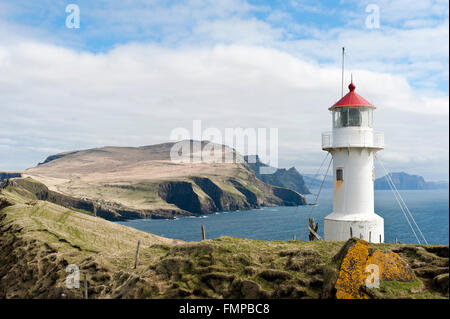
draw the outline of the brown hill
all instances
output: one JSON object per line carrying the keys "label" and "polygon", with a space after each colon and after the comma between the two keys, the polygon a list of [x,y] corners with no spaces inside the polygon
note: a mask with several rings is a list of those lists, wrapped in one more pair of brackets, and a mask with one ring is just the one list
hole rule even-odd
{"label": "brown hill", "polygon": [[[214,152],[208,148],[209,142],[183,141],[176,145],[186,148],[193,147],[194,143],[201,145],[196,152],[192,151],[177,161],[171,161],[170,153],[175,143],[168,143],[138,147],[107,147],[61,153],[49,157],[42,163],[23,172],[23,177],[30,177],[46,186],[51,196],[45,199],[60,203],[65,203],[69,206],[96,212],[101,216],[110,219],[137,218],[141,217],[158,218],[172,218],[178,216],[195,215],[225,210],[248,209],[264,206],[289,205],[301,205],[306,203],[302,195],[289,189],[266,184],[255,177],[253,172],[235,150],[225,146],[214,144]],[[233,158],[231,162],[207,162],[198,160],[203,156],[213,154],[218,155],[218,159]]]}

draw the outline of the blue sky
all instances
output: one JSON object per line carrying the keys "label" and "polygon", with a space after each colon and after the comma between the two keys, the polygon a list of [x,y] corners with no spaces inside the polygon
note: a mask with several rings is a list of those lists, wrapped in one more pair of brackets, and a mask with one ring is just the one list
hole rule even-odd
{"label": "blue sky", "polygon": [[[32,33],[45,41],[78,50],[96,53],[107,52],[117,46],[133,42],[151,42],[173,47],[189,44],[202,45],[243,42],[272,46],[285,50],[291,54],[310,59],[319,63],[339,63],[340,58],[335,49],[323,50],[315,44],[307,51],[302,43],[326,41],[346,45],[350,51],[349,62],[353,62],[355,66],[364,65],[369,68],[368,57],[372,63],[371,68],[376,70],[380,64],[386,63],[386,70],[406,72],[414,87],[435,88],[448,94],[448,70],[441,70],[448,62],[448,48],[443,48],[437,55],[431,43],[434,39],[432,35],[419,52],[410,52],[417,48],[412,43],[415,33],[424,33],[422,37],[427,37],[426,32],[436,30],[435,39],[439,37],[439,27],[448,25],[448,1],[354,1],[350,0],[334,1],[293,0],[289,1],[239,1],[233,0],[207,1],[36,1],[2,2],[2,20]],[[247,26],[258,29],[262,33],[266,32],[272,35],[263,38],[245,39],[230,35],[216,36],[200,31],[203,26],[220,22],[224,23],[223,28],[231,25],[238,22],[248,22]],[[70,3],[78,4],[81,12],[81,29],[68,29],[65,25],[66,16],[65,8]],[[380,12],[380,29],[369,29],[364,25],[367,17],[366,8],[371,4],[378,5]],[[364,51],[375,50],[373,55],[361,54],[360,50],[352,52],[352,35],[365,39]],[[382,51],[383,39],[389,39]],[[408,70],[421,68],[420,73]],[[437,63],[433,65],[422,65],[428,62]]]}
{"label": "blue sky", "polygon": [[[346,82],[353,72],[358,92],[379,106],[376,126],[386,134],[387,146],[383,156],[390,169],[421,174],[430,179],[448,179],[448,1],[429,0],[417,1],[396,0],[392,1],[314,1],[300,0],[286,1],[202,0],[180,1],[0,1],[0,70],[4,76],[0,81],[0,99],[3,125],[0,129],[0,169],[15,170],[32,166],[49,155],[59,151],[107,145],[141,145],[167,141],[171,129],[178,126],[191,127],[193,119],[202,119],[207,126],[278,127],[280,131],[280,166],[297,166],[303,172],[312,172],[324,154],[317,145],[320,141],[320,132],[329,129],[330,120],[326,108],[340,96],[340,49],[346,47]],[[80,11],[80,29],[68,29],[65,24],[67,4],[78,4]],[[367,28],[368,5],[379,7],[380,28]]]}

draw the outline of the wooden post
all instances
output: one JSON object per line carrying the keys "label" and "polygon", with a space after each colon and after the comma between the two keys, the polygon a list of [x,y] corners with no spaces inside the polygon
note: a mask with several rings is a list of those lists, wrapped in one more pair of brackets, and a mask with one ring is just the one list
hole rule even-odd
{"label": "wooden post", "polygon": [[85,299],[88,299],[88,289],[87,276],[85,272],[84,275],[84,291]]}
{"label": "wooden post", "polygon": [[138,268],[137,267],[139,254],[140,243],[140,240],[138,240],[136,253],[135,260],[134,269]]}
{"label": "wooden post", "polygon": [[361,233],[360,234],[360,239],[363,239],[363,237]]}
{"label": "wooden post", "polygon": [[371,241],[371,232],[369,232],[369,244]]}
{"label": "wooden post", "polygon": [[398,240],[396,236],[395,239],[395,243],[398,243]]}
{"label": "wooden post", "polygon": [[313,236],[319,240],[323,240],[322,239],[316,232],[316,231],[309,226],[308,225],[308,229],[310,232],[310,237],[311,235]]}
{"label": "wooden post", "polygon": [[382,237],[380,233],[379,237],[379,241],[381,244],[382,240]]}
{"label": "wooden post", "polygon": [[205,233],[205,229],[204,225],[201,225],[202,235],[202,240],[205,240],[206,238]]}
{"label": "wooden post", "polygon": [[310,230],[309,239],[311,241],[315,240],[316,237],[318,239],[321,240],[319,235],[319,238],[317,234],[317,233],[319,225],[318,223],[315,223],[314,218],[309,218],[309,224],[308,229]]}
{"label": "wooden post", "polygon": [[350,238],[352,238],[353,237],[352,228],[351,226],[350,228]]}
{"label": "wooden post", "polygon": [[293,235],[293,239],[295,242],[296,238],[296,234]]}

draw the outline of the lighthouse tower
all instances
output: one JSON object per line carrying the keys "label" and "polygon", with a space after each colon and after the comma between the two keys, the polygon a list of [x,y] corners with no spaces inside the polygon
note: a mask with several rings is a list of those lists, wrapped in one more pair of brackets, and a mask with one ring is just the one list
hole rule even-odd
{"label": "lighthouse tower", "polygon": [[375,176],[373,159],[376,152],[384,148],[384,133],[373,132],[373,116],[374,106],[355,92],[355,86],[352,81],[348,87],[350,91],[329,109],[332,114],[333,130],[322,134],[322,149],[331,153],[333,160],[333,171],[334,189],[333,212],[324,218],[324,240],[343,241],[353,237],[361,238],[371,242],[384,242],[384,220],[374,212],[374,182]]}

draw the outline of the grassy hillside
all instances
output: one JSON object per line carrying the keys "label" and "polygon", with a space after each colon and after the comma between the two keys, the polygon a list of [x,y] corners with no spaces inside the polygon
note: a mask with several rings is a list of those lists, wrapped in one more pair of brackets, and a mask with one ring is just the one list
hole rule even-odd
{"label": "grassy hillside", "polygon": [[[263,241],[225,237],[200,242],[186,243],[153,235],[107,221],[82,211],[74,211],[46,201],[37,200],[34,194],[19,186],[10,185],[0,191],[0,297],[13,298],[81,298],[83,294],[83,279],[79,289],[69,289],[65,287],[66,267],[70,264],[76,264],[87,277],[89,298],[319,298],[330,283],[330,274],[336,273],[336,263],[333,258],[345,243],[339,242]],[[413,282],[384,281],[380,290],[371,295],[375,298],[448,298],[448,246],[428,246],[393,244],[378,244],[373,247],[384,251],[395,251],[411,265],[416,275]],[[441,291],[434,278],[441,275],[447,276],[447,291]],[[138,239],[141,243],[139,262],[136,269],[133,268]]]}

